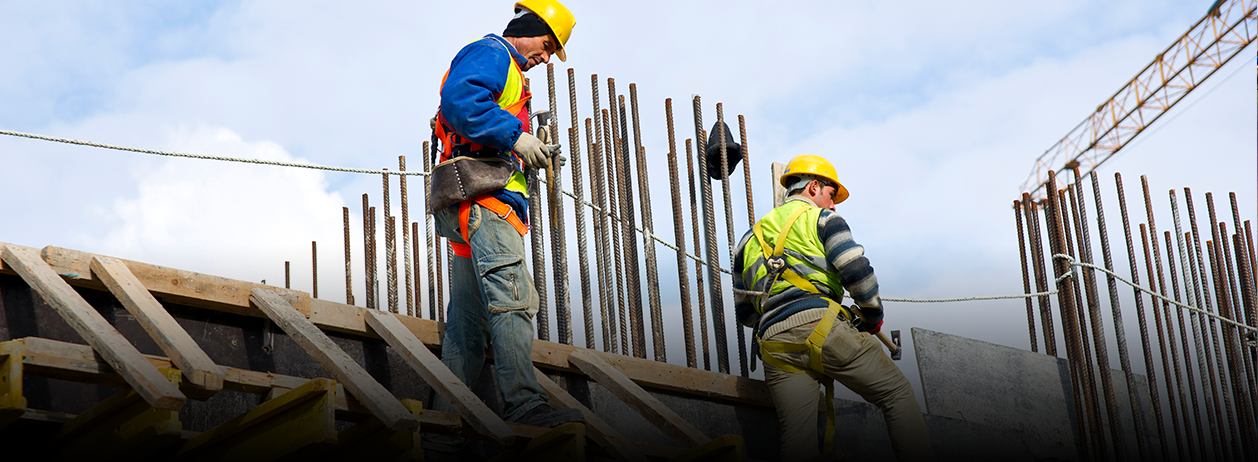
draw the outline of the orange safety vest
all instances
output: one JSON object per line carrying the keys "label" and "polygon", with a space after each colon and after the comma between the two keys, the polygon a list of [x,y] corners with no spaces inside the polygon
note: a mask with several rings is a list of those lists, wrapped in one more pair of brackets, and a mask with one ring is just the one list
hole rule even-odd
{"label": "orange safety vest", "polygon": [[[470,207],[473,202],[494,213],[512,225],[515,230],[522,236],[528,232],[528,227],[511,206],[488,194],[460,203],[459,218],[460,234],[464,243],[450,242],[454,255],[471,259],[471,254],[469,230]],[[532,95],[527,86],[523,71],[504,44],[503,49],[508,53],[509,67],[504,90],[496,97],[496,102],[500,108],[510,113],[522,122],[522,131],[528,132],[530,128],[530,115],[529,104]],[[439,109],[435,126],[435,135],[443,145],[439,163],[450,159],[457,150],[474,153],[487,150],[487,148],[464,137],[456,132]],[[441,82],[443,88],[449,73],[448,69]],[[519,165],[520,159],[513,154],[514,161]],[[494,40],[497,44],[502,45],[498,40]]]}

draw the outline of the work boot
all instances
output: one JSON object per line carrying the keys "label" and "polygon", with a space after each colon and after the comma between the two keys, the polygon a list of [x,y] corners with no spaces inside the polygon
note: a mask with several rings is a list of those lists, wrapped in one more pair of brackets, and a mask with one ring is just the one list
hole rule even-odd
{"label": "work boot", "polygon": [[551,405],[543,403],[533,408],[515,420],[516,423],[540,427],[552,428],[570,422],[583,422],[583,416],[579,411],[572,409],[555,409]]}

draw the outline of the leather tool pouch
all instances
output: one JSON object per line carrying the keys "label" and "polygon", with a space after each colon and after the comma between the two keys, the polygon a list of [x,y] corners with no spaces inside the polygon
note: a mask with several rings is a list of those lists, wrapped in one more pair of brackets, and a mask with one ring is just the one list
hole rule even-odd
{"label": "leather tool pouch", "polygon": [[429,194],[428,211],[432,213],[505,187],[514,171],[514,167],[505,160],[497,158],[478,158],[459,156],[440,163],[432,170]]}

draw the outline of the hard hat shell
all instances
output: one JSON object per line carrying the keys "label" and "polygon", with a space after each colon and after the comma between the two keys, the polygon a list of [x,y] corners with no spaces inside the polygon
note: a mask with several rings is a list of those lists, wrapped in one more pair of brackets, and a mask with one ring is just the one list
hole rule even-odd
{"label": "hard hat shell", "polygon": [[783,187],[789,187],[792,177],[799,175],[811,175],[829,180],[836,184],[837,188],[834,203],[838,204],[846,200],[850,194],[846,187],[839,181],[835,168],[832,163],[820,156],[812,154],[802,154],[793,158],[789,163],[779,182]]}
{"label": "hard hat shell", "polygon": [[557,0],[522,0],[515,3],[515,8],[525,8],[537,15],[549,26],[559,43],[555,55],[562,61],[566,61],[566,53],[565,48],[576,22],[575,18],[571,11]]}

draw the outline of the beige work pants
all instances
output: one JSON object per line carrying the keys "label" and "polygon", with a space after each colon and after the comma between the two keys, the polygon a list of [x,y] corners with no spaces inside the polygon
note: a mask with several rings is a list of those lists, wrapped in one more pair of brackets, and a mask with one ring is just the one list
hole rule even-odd
{"label": "beige work pants", "polygon": [[[884,351],[881,342],[871,335],[859,332],[847,322],[836,321],[822,348],[822,364],[826,375],[854,391],[883,412],[892,445],[898,459],[904,461],[930,460],[930,449],[923,417],[908,381]],[[817,423],[818,407],[822,397],[817,379],[805,374],[787,372],[766,365],[766,378],[779,420],[781,439],[780,460],[812,460],[821,457]],[[767,340],[802,344],[817,324],[811,323],[782,332]],[[792,366],[808,369],[808,353],[767,353]],[[836,428],[835,447],[843,445],[843,428]]]}

